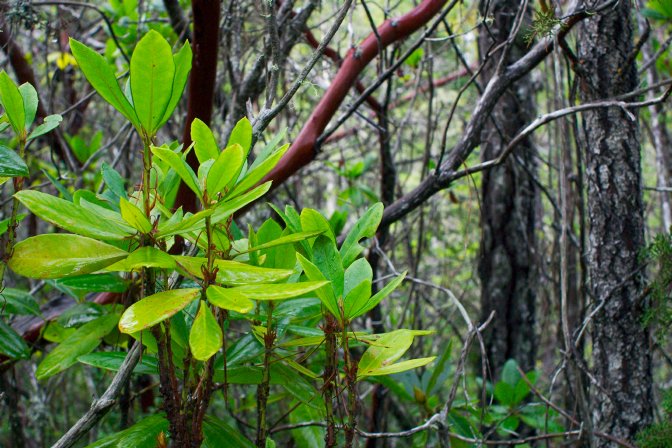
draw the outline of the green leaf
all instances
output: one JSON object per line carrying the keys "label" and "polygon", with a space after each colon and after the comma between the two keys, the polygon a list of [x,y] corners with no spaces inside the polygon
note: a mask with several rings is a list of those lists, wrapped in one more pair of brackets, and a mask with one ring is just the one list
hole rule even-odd
{"label": "green leaf", "polygon": [[384,208],[382,203],[378,203],[370,207],[367,211],[355,224],[348,234],[340,250],[341,257],[343,261],[343,265],[346,269],[364,249],[358,242],[363,238],[370,238],[374,236],[382,218]]}
{"label": "green leaf", "polygon": [[119,293],[124,292],[128,289],[129,281],[123,279],[115,274],[107,273],[109,274],[89,274],[61,279],[58,280],[54,283],[58,286],[67,288],[76,294],[76,297],[82,297],[88,293],[93,292],[115,292]]}
{"label": "green leaf", "polygon": [[187,40],[182,47],[173,57],[175,69],[175,74],[173,80],[170,99],[167,106],[158,128],[162,127],[168,120],[178,104],[186,85],[189,73],[192,67],[192,53],[191,46]]}
{"label": "green leaf", "polygon": [[123,333],[135,333],[150,327],[170,317],[178,312],[199,296],[201,289],[193,288],[163,291],[147,297],[130,306],[123,314],[119,322],[119,330]]}
{"label": "green leaf", "polygon": [[217,193],[223,192],[226,187],[230,187],[236,180],[241,171],[245,160],[245,156],[241,145],[233,145],[228,147],[217,156],[215,162],[212,166],[208,175],[206,187],[210,197],[215,198]]}
{"label": "green leaf", "polygon": [[[9,227],[10,224],[12,219],[11,220],[11,217],[0,221],[0,235],[1,235],[8,231]],[[22,221],[26,216],[25,214],[18,214],[16,218],[16,222],[18,223]]]}
{"label": "green leaf", "polygon": [[[365,258],[360,258],[353,263],[346,269],[344,277],[344,295],[348,295],[352,290],[366,280],[372,282],[373,278],[373,274],[371,266]],[[368,296],[365,298],[368,300]]]}
{"label": "green leaf", "polygon": [[144,234],[148,234],[152,231],[152,226],[148,219],[145,215],[144,212],[124,198],[120,198],[120,212],[123,219],[131,226]]}
{"label": "green leaf", "polygon": [[154,154],[169,165],[178,175],[187,186],[200,198],[204,195],[198,185],[198,180],[196,175],[186,161],[176,153],[169,149],[161,147],[152,147],[151,149]]}
{"label": "green leaf", "polygon": [[8,357],[12,359],[26,359],[30,357],[30,349],[22,337],[15,332],[10,326],[5,323],[3,319],[0,319],[0,354]]}
{"label": "green leaf", "polygon": [[55,114],[45,117],[43,123],[38,126],[28,135],[27,140],[28,141],[32,140],[47,133],[51,131],[59,126],[62,120],[62,115]]}
{"label": "green leaf", "polygon": [[27,176],[30,174],[27,166],[23,160],[16,152],[9,148],[0,144],[0,176],[5,177],[14,177]]}
{"label": "green leaf", "polygon": [[233,197],[245,192],[256,185],[265,175],[273,169],[280,159],[285,153],[289,147],[289,144],[286,144],[273,154],[270,156],[256,168],[246,173],[242,180],[240,180],[233,190],[231,196]]}
{"label": "green leaf", "polygon": [[174,269],[176,266],[175,260],[168,254],[154,247],[147,246],[138,249],[132,253],[125,259],[117,262],[105,268],[108,271],[119,271],[128,272],[142,268]]}
{"label": "green leaf", "polygon": [[113,168],[111,166],[104,162],[101,168],[101,173],[104,181],[107,188],[114,193],[117,197],[121,198],[128,199],[125,185],[125,181],[123,177]]}
{"label": "green leaf", "polygon": [[227,218],[237,211],[256,200],[268,192],[271,186],[271,181],[262,184],[244,194],[232,199],[224,201],[217,205],[212,220],[213,224],[218,223]]}
{"label": "green leaf", "polygon": [[350,318],[353,318],[364,314],[372,309],[379,303],[396,289],[401,283],[406,276],[406,272],[403,272],[372,297],[365,302],[365,303],[358,307],[353,306]]}
{"label": "green leaf", "polygon": [[240,145],[244,152],[244,158],[246,158],[251,148],[252,138],[252,133],[253,131],[252,126],[248,119],[245,117],[239,120],[232,131],[226,146],[227,148],[235,144]]}
{"label": "green leaf", "polygon": [[87,274],[101,269],[127,256],[128,253],[114,246],[92,239],[81,236],[68,234],[45,234],[29,238],[16,244],[8,265],[14,272],[25,277],[46,279]]}
{"label": "green leaf", "polygon": [[241,253],[252,252],[267,249],[282,245],[291,244],[309,239],[318,236],[322,234],[322,230],[317,230],[315,231],[301,232],[295,233],[278,238],[273,240],[266,243],[260,244],[247,250]]}
{"label": "green leaf", "polygon": [[207,297],[210,303],[223,309],[235,311],[244,314],[250,312],[254,307],[254,303],[244,295],[233,291],[233,288],[225,288],[214,285],[210,285],[206,292]]}
{"label": "green leaf", "polygon": [[357,312],[369,299],[371,295],[372,284],[371,280],[366,279],[349,291],[344,300],[344,316],[347,320],[351,320],[360,315]]}
{"label": "green leaf", "polygon": [[25,125],[26,129],[30,128],[34,121],[36,114],[38,106],[38,101],[39,101],[37,92],[31,84],[26,82],[19,86],[18,89],[23,99],[23,103],[25,116]]}
{"label": "green leaf", "polygon": [[497,399],[502,405],[509,406],[513,406],[514,396],[514,387],[504,381],[500,381],[495,384],[494,394]]}
{"label": "green leaf", "polygon": [[45,357],[39,365],[36,372],[36,379],[41,380],[46,379],[65,370],[76,363],[78,357],[89,353],[95,349],[100,343],[103,337],[112,330],[117,323],[118,319],[118,315],[114,314],[110,314],[89,322],[82,326],[69,336]]}
{"label": "green leaf", "polygon": [[135,229],[129,226],[123,226],[111,221],[101,220],[97,214],[90,211],[69,201],[55,197],[51,195],[31,190],[23,190],[13,195],[32,212],[42,219],[71,232],[93,238],[108,240],[119,240],[127,238],[135,233]]}
{"label": "green leaf", "polygon": [[306,232],[317,231],[324,234],[326,236],[336,244],[336,240],[328,221],[317,211],[309,208],[306,208],[301,211],[300,220],[302,229]]}
{"label": "green leaf", "polygon": [[202,448],[220,448],[224,447],[231,448],[254,448],[254,444],[241,435],[239,431],[228,425],[222,421],[212,416],[206,416],[203,423],[203,429],[204,439]]}
{"label": "green leaf", "polygon": [[[205,226],[205,218],[212,215],[215,211],[211,209],[203,210],[195,214],[178,219],[173,220],[172,217],[162,225],[160,223],[158,233],[156,234],[156,238],[165,238],[176,234],[202,230]],[[180,215],[176,216],[179,218]]]}
{"label": "green leaf", "polygon": [[388,366],[398,360],[410,347],[416,335],[423,334],[410,330],[403,329],[379,335],[377,340],[367,349],[360,360],[358,367],[358,377],[368,376],[382,368]]}
{"label": "green leaf", "polygon": [[[276,282],[287,278],[294,272],[290,270],[265,268],[253,266],[238,262],[227,260],[215,260],[214,265],[218,270],[216,278],[217,282],[225,285],[234,286],[256,283]],[[207,259],[202,257],[173,256],[179,266],[196,278],[203,279],[202,267],[207,266]]]}
{"label": "green leaf", "polygon": [[202,164],[211,159],[216,160],[220,154],[215,138],[211,130],[202,120],[195,118],[191,125],[191,138],[194,143],[194,149],[199,163]]}
{"label": "green leaf", "polygon": [[359,374],[359,377],[388,375],[402,372],[426,365],[430,363],[436,359],[436,356],[431,357],[412,359],[374,369],[367,370],[363,373]]}
{"label": "green leaf", "polygon": [[313,248],[313,252],[312,263],[320,270],[327,280],[331,281],[334,294],[337,299],[343,296],[344,288],[344,271],[340,256],[334,242],[325,236],[319,236],[315,241]]}
{"label": "green leaf", "polygon": [[[521,403],[530,393],[531,389],[527,382],[521,377],[521,379],[517,383],[514,389],[513,404],[516,405]],[[526,378],[530,384],[535,384],[538,374],[534,371],[526,373]]]}
{"label": "green leaf", "polygon": [[196,360],[205,361],[212,357],[222,346],[223,337],[221,329],[216,319],[205,301],[200,301],[199,310],[192,325],[189,336],[189,344],[193,356]]}
{"label": "green leaf", "polygon": [[119,86],[113,68],[105,61],[104,57],[88,47],[74,39],[70,38],[70,45],[71,51],[83,73],[94,88],[99,94],[137,128],[141,126],[135,111]]}
{"label": "green leaf", "polygon": [[518,363],[513,359],[508,359],[505,363],[502,369],[502,381],[508,384],[514,389],[521,378],[521,376],[518,370]]}
{"label": "green leaf", "polygon": [[139,448],[154,448],[158,446],[158,438],[161,433],[167,434],[169,430],[169,425],[168,421],[163,414],[156,414],[143,419],[129,428],[111,435],[103,438],[94,443],[87,446],[86,448],[124,448],[128,447]]}
{"label": "green leaf", "polygon": [[309,282],[274,284],[265,284],[247,285],[230,288],[229,291],[247,298],[255,300],[269,301],[274,300],[280,300],[300,296],[322,287],[328,285],[329,281],[311,281]]}
{"label": "green leaf", "polygon": [[161,34],[154,30],[150,30],[137,44],[132,56],[130,66],[130,85],[135,111],[142,126],[152,137],[158,129],[166,111],[168,104],[171,99],[173,80],[175,73],[175,67],[171,47]]}
{"label": "green leaf", "polygon": [[40,313],[40,308],[34,297],[26,291],[12,288],[4,288],[0,294],[0,309],[9,314],[20,315],[33,315],[38,316]]}
{"label": "green leaf", "polygon": [[[324,305],[335,317],[340,318],[340,315],[337,302],[331,285],[326,285],[316,290],[316,294]],[[297,258],[309,280],[314,281],[322,281],[326,280],[320,269],[307,259],[300,254],[297,253]]]}
{"label": "green leaf", "polygon": [[0,71],[0,102],[5,110],[5,114],[17,136],[24,135],[26,119],[24,105],[24,101],[20,91],[5,71]]}
{"label": "green leaf", "polygon": [[[85,364],[98,368],[115,372],[119,370],[127,355],[127,352],[96,352],[77,357],[79,362]],[[133,370],[133,374],[147,374],[149,375],[158,374],[158,360],[154,357],[144,353],[141,360]]]}

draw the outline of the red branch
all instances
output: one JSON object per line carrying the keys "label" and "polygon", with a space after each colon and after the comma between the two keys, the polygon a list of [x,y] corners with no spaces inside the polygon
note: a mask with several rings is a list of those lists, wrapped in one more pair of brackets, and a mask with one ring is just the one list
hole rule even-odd
{"label": "red branch", "polygon": [[411,11],[399,18],[386,20],[378,29],[377,33],[380,38],[380,47],[376,33],[372,32],[359,46],[350,50],[346,55],[332,83],[310,116],[300,133],[287,152],[274,169],[266,176],[262,182],[272,180],[274,188],[278,186],[301,168],[311,162],[316,157],[315,143],[330,121],[342,103],[351,87],[356,84],[360,74],[364,69],[378,54],[380,48],[384,48],[397,41],[406,38],[424,25],[441,10],[447,0],[424,0]]}
{"label": "red branch", "polygon": [[[193,40],[192,44],[193,56],[188,92],[188,108],[183,137],[184,149],[191,144],[190,126],[194,119],[198,118],[207,124],[211,121],[216,80],[219,39],[219,22],[221,11],[221,2],[210,0],[192,0],[193,24]],[[194,193],[182,182],[179,188],[174,208],[182,206],[185,212],[189,211],[193,213],[197,212],[197,202]],[[188,164],[195,170],[199,166],[194,150],[187,155]]]}

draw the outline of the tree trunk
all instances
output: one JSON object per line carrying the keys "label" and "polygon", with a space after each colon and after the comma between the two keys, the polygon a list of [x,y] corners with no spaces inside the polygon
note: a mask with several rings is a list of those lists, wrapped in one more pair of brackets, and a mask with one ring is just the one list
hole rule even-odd
{"label": "tree trunk", "polygon": [[[607,108],[584,113],[584,135],[586,142],[586,170],[588,199],[590,287],[595,306],[603,306],[592,320],[592,332],[594,375],[597,384],[590,393],[594,430],[632,441],[635,434],[652,421],[652,389],[651,360],[648,331],[642,326],[644,279],[640,272],[639,254],[644,245],[644,227],[638,122],[630,119],[621,109]],[[632,3],[622,0],[601,15],[593,15],[582,24],[578,41],[578,55],[582,63],[581,97],[586,102],[629,92],[637,87],[637,71],[632,57],[633,45]],[[595,447],[613,446],[613,442],[603,439],[595,439]]]}
{"label": "tree trunk", "polygon": [[[482,236],[480,249],[479,272],[482,286],[481,299],[482,320],[486,320],[492,311],[497,312],[485,335],[486,352],[494,377],[498,378],[501,368],[508,358],[514,358],[525,371],[533,368],[536,354],[535,317],[536,277],[533,267],[534,249],[535,209],[537,190],[530,175],[535,171],[532,143],[526,139],[517,146],[513,154],[504,164],[484,172],[482,184],[481,228]],[[481,155],[484,161],[494,159],[521,128],[531,120],[535,109],[529,77],[520,80],[501,97],[482,133]],[[481,28],[479,44],[483,57],[494,42],[499,43],[507,39],[520,4],[517,0],[483,1],[480,6],[483,16],[493,15],[494,21],[488,30]],[[507,62],[515,61],[525,52],[526,46],[519,36],[509,54]],[[483,72],[482,79],[486,82],[495,73],[499,51]],[[485,5],[490,5],[490,10],[484,11]]]}

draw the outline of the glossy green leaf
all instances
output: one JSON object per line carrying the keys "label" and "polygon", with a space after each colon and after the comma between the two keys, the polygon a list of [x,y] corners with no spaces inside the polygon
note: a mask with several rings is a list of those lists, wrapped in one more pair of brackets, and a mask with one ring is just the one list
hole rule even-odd
{"label": "glossy green leaf", "polygon": [[214,198],[216,194],[224,191],[226,187],[231,185],[237,178],[241,170],[245,160],[244,152],[241,146],[236,144],[228,147],[219,154],[208,175],[207,182],[207,190],[211,198]]}
{"label": "glossy green leaf", "polygon": [[[335,317],[340,318],[338,304],[331,285],[326,285],[317,289],[316,294],[321,301],[325,306]],[[309,280],[314,281],[323,281],[327,280],[318,267],[316,266],[300,254],[297,253],[297,258]]]}
{"label": "glossy green leaf", "polygon": [[103,438],[94,443],[87,446],[86,448],[155,448],[159,445],[157,439],[161,433],[168,434],[169,428],[169,423],[163,414],[156,414],[143,419],[129,428],[111,435]]}
{"label": "glossy green leaf", "polygon": [[70,48],[80,68],[90,83],[99,94],[137,128],[141,125],[133,108],[119,86],[113,69],[100,54],[74,39],[70,38]]}
{"label": "glossy green leaf", "polygon": [[123,314],[119,322],[119,330],[123,333],[135,333],[150,327],[172,316],[181,310],[200,295],[200,289],[194,288],[188,288],[186,289],[178,289],[165,291],[157,293],[142,299],[129,307]]}
{"label": "glossy green leaf", "polygon": [[185,233],[195,231],[199,231],[205,228],[205,218],[212,215],[215,210],[209,209],[207,210],[203,210],[193,215],[186,214],[182,219],[176,220],[168,220],[162,225],[160,224],[156,238],[163,238],[180,233]]}
{"label": "glossy green leaf", "polygon": [[271,248],[283,245],[296,243],[302,241],[318,236],[322,234],[322,230],[315,230],[317,231],[301,232],[295,233],[284,236],[273,240],[266,243],[260,244],[245,251],[242,253],[257,251]]}
{"label": "glossy green leaf", "polygon": [[372,283],[373,277],[373,272],[371,266],[365,258],[359,258],[345,270],[344,279],[344,295],[348,295],[352,290],[366,280]]}
{"label": "glossy green leaf", "polygon": [[133,101],[133,105],[141,125],[152,136],[158,128],[163,118],[171,98],[175,66],[171,47],[161,34],[154,30],[150,30],[137,44],[131,58],[130,69],[130,85]]}
{"label": "glossy green leaf", "polygon": [[[261,283],[276,282],[287,278],[294,272],[290,270],[265,268],[253,266],[238,262],[227,260],[215,260],[215,266],[218,270],[216,280],[218,283],[230,286],[236,286],[257,283]],[[207,259],[202,257],[173,256],[174,258],[183,269],[193,276],[199,278],[203,278],[202,267],[207,265]]]}
{"label": "glossy green leaf", "polygon": [[335,297],[338,298],[343,295],[344,287],[344,271],[340,256],[334,242],[325,236],[319,236],[313,245],[313,252],[312,263],[320,270],[327,280],[331,281]]}
{"label": "glossy green leaf", "polygon": [[357,285],[348,292],[344,300],[344,315],[346,319],[351,320],[360,315],[357,312],[369,299],[371,295],[372,284],[371,280],[366,279]]}
{"label": "glossy green leaf", "polygon": [[410,347],[415,337],[418,333],[411,330],[402,329],[380,335],[377,339],[365,352],[360,359],[358,367],[358,377],[368,376],[382,368],[391,364],[398,360]]}
{"label": "glossy green leaf", "polygon": [[271,186],[271,181],[264,183],[244,194],[232,199],[224,201],[217,205],[212,220],[212,224],[219,223],[235,213],[237,211],[256,200],[268,192]]}
{"label": "glossy green leaf", "polygon": [[213,160],[217,159],[220,154],[216,140],[210,128],[202,120],[195,118],[191,125],[191,137],[194,144],[194,150],[200,165],[211,159]]}
{"label": "glossy green leaf", "polygon": [[64,234],[45,234],[29,238],[18,243],[14,247],[13,254],[9,261],[8,266],[15,272],[26,277],[47,279],[86,274],[99,270],[127,256],[128,253],[114,246],[92,239],[78,235]]}
{"label": "glossy green leaf", "polygon": [[253,131],[252,126],[248,119],[245,117],[239,120],[232,131],[226,146],[227,148],[235,144],[240,145],[243,150],[245,159],[247,156],[251,148],[252,138],[252,133]]}
{"label": "glossy green leaf", "polygon": [[117,197],[121,198],[128,199],[125,183],[125,179],[112,167],[106,163],[103,163],[101,167],[101,174],[105,183],[105,186],[114,193]]}
{"label": "glossy green leaf", "polygon": [[108,240],[120,240],[133,235],[136,231],[132,227],[120,225],[114,222],[101,220],[99,215],[69,201],[47,194],[32,190],[23,190],[16,193],[15,197],[32,212],[40,218],[68,231],[93,238]]}
{"label": "glossy green leaf", "polygon": [[56,114],[45,117],[43,123],[38,126],[28,135],[27,140],[29,141],[45,134],[46,134],[59,126],[63,119],[61,115]]}
{"label": "glossy green leaf", "polygon": [[169,149],[161,147],[152,147],[152,152],[158,157],[169,165],[177,174],[182,180],[198,197],[202,197],[203,193],[198,185],[198,180],[196,175],[186,161],[182,159],[182,157]]}
{"label": "glossy green leaf", "polygon": [[26,119],[23,98],[18,88],[5,71],[0,71],[0,102],[5,110],[5,114],[9,121],[14,131],[18,135],[22,135],[25,131],[25,127]]}
{"label": "glossy green leaf", "polygon": [[82,326],[69,336],[47,355],[38,366],[36,373],[36,379],[42,380],[50,377],[63,371],[76,363],[78,357],[89,353],[95,349],[100,343],[102,338],[113,329],[117,322],[119,317],[115,314],[110,314],[89,322]]}
{"label": "glossy green leaf", "polygon": [[0,176],[5,177],[10,177],[29,176],[29,171],[27,166],[25,163],[17,153],[11,149],[5,146],[0,144]]}
{"label": "glossy green leaf", "polygon": [[127,223],[132,227],[144,234],[148,234],[152,231],[152,226],[144,212],[124,198],[120,198],[120,212],[123,219]]}
{"label": "glossy green leaf", "polygon": [[329,284],[329,281],[310,281],[308,282],[273,284],[263,284],[247,285],[230,288],[232,292],[254,300],[260,300],[265,301],[286,299],[303,295]]}
{"label": "glossy green leaf", "polygon": [[[98,368],[115,372],[119,370],[127,355],[127,352],[96,352],[77,357],[78,362]],[[158,360],[154,357],[144,353],[141,359],[133,370],[133,374],[158,374]]]}
{"label": "glossy green leaf", "polygon": [[223,337],[221,329],[214,315],[205,301],[201,301],[198,312],[192,325],[189,336],[189,345],[193,356],[196,360],[205,361],[212,357],[222,346]]}
{"label": "glossy green leaf", "polygon": [[26,82],[22,84],[18,87],[20,93],[23,99],[24,110],[25,116],[25,125],[26,129],[30,128],[34,121],[36,114],[38,106],[39,101],[37,92],[31,84]]}
{"label": "glossy green leaf", "polygon": [[30,357],[30,349],[22,337],[15,332],[10,326],[5,323],[3,319],[0,319],[0,354],[8,357],[12,359],[26,359]]}
{"label": "glossy green leaf", "polygon": [[340,250],[341,257],[343,261],[343,266],[347,268],[357,257],[364,249],[359,243],[360,239],[373,237],[379,225],[383,215],[384,208],[382,203],[377,203],[368,209],[365,213],[355,224],[348,234]]}
{"label": "glossy green leaf", "polygon": [[401,283],[406,276],[406,272],[403,272],[372,297],[365,301],[357,304],[357,306],[352,306],[350,318],[353,318],[364,314],[372,309],[396,289]]}
{"label": "glossy green leaf", "polygon": [[270,156],[256,168],[246,173],[242,180],[237,183],[231,194],[232,197],[245,192],[256,185],[267,174],[272,170],[290,146],[286,144]]}
{"label": "glossy green leaf", "polygon": [[167,106],[158,128],[162,127],[170,117],[175,109],[181,98],[187,82],[188,76],[192,66],[192,52],[190,43],[187,40],[173,58],[175,69],[175,74],[173,80],[170,99]]}
{"label": "glossy green leaf", "polygon": [[304,232],[318,232],[323,234],[335,243],[337,242],[328,221],[316,210],[308,208],[304,208],[301,213],[300,218],[301,226]]}
{"label": "glossy green leaf", "polygon": [[168,254],[154,247],[147,246],[139,248],[132,253],[125,259],[117,262],[105,268],[108,271],[119,271],[128,272],[144,268],[174,269],[176,267],[175,260]]}
{"label": "glossy green leaf", "polygon": [[238,312],[244,314],[250,312],[254,307],[254,303],[245,296],[234,291],[233,288],[225,288],[214,285],[210,285],[206,292],[207,297],[209,302],[218,307],[224,309]]}
{"label": "glossy green leaf", "polygon": [[126,291],[129,285],[129,281],[125,280],[116,274],[109,273],[105,274],[89,274],[56,280],[55,284],[59,287],[64,287],[74,292],[79,298],[91,292],[115,292],[120,293]]}
{"label": "glossy green leaf", "polygon": [[10,314],[19,315],[40,315],[40,308],[34,297],[26,291],[13,288],[4,288],[0,293],[0,310]]}
{"label": "glossy green leaf", "polygon": [[436,356],[430,357],[413,359],[379,367],[381,368],[367,370],[363,373],[359,373],[358,377],[388,375],[402,372],[426,365],[430,363],[436,359]]}

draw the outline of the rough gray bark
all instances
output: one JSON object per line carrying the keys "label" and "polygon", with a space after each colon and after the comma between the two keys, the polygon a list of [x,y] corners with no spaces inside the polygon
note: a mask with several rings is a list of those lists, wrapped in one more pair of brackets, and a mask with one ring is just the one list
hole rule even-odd
{"label": "rough gray bark", "polygon": [[[527,138],[516,147],[514,154],[501,165],[483,173],[481,216],[482,239],[480,249],[479,272],[481,280],[481,312],[483,321],[495,310],[495,317],[484,336],[487,355],[495,379],[507,359],[514,358],[525,371],[534,368],[536,354],[535,317],[536,277],[534,269],[536,187],[530,175],[535,169],[532,144]],[[534,118],[535,107],[530,78],[525,76],[508,89],[500,98],[482,132],[481,156],[484,161],[495,159],[519,131]],[[482,55],[486,54],[493,42],[498,43],[507,40],[521,3],[517,0],[481,0],[481,14],[493,17],[494,21],[488,29],[481,27],[479,42]],[[519,36],[511,48],[506,65],[520,58],[528,48]],[[492,77],[497,65],[496,60],[489,63],[482,75],[485,84]]]}
{"label": "rough gray bark", "polygon": [[[644,244],[644,225],[638,124],[618,108],[604,108],[585,113],[583,127],[586,149],[586,170],[588,203],[590,288],[595,306],[604,305],[592,320],[593,374],[598,384],[590,391],[594,430],[632,441],[637,432],[652,422],[653,406],[650,347],[648,332],[642,325],[644,278],[639,273],[638,255]],[[620,1],[613,8],[583,21],[578,39],[578,56],[582,61],[581,98],[585,102],[629,92],[637,87],[636,67],[631,56],[633,48],[633,26],[631,14],[635,10],[630,1]],[[597,447],[613,446],[613,442],[597,438],[594,442]]]}

